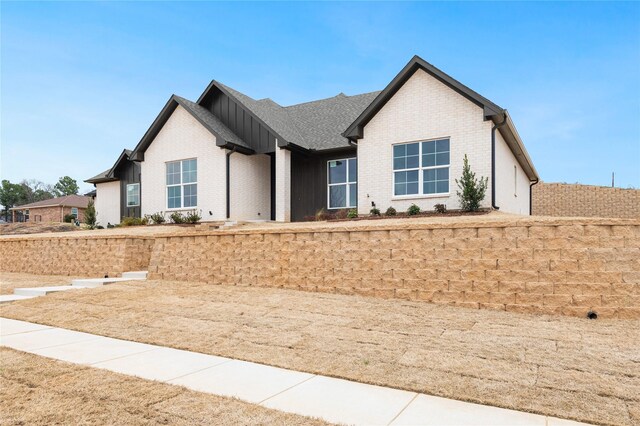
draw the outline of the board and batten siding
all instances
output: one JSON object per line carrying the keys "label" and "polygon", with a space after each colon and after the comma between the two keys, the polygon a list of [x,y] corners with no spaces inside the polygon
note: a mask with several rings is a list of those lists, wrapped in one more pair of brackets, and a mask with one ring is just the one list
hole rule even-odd
{"label": "board and batten siding", "polygon": [[357,156],[355,149],[350,149],[340,152],[322,155],[307,155],[296,152],[292,153],[291,176],[291,221],[302,221],[307,216],[313,216],[321,209],[329,210],[328,199],[327,162],[331,160],[353,158]]}
{"label": "board and batten siding", "polygon": [[[166,217],[173,211],[179,210],[184,212],[194,210],[201,211],[202,221],[221,220],[226,219],[226,164],[225,151],[216,146],[216,138],[181,106],[177,107],[146,151],[144,160],[141,164],[142,183],[141,188],[141,203],[143,215],[165,212]],[[197,158],[197,207],[168,210],[167,205],[166,172],[166,162]]]}
{"label": "board and batten siding", "polygon": [[[358,141],[358,214],[368,214],[372,201],[383,211],[392,206],[399,211],[406,211],[409,206],[414,203],[424,210],[433,210],[435,204],[444,204],[450,209],[459,209],[455,178],[461,178],[464,154],[468,156],[471,167],[478,177],[483,176],[489,179],[489,189],[491,184],[491,132],[492,122],[484,120],[483,109],[422,70],[417,70],[414,74],[365,126],[363,138]],[[393,196],[393,145],[398,143],[415,142],[443,138],[449,138],[450,145],[449,196],[420,195],[400,197]],[[481,207],[491,207],[490,189]]]}
{"label": "board and batten siding", "polygon": [[253,114],[225,93],[216,88],[213,92],[202,101],[202,105],[218,118],[233,132],[257,153],[270,153],[275,151],[276,145],[276,135],[267,127]]}
{"label": "board and batten siding", "polygon": [[141,217],[141,203],[137,206],[129,207],[127,203],[127,185],[138,183],[139,185],[141,182],[141,168],[140,163],[129,161],[124,161],[115,172],[116,176],[120,179],[120,217]]}
{"label": "board and batten siding", "polygon": [[95,185],[96,189],[95,207],[97,215],[97,222],[102,226],[107,227],[108,224],[114,225],[119,224],[121,220],[121,216],[120,199],[121,201],[120,188],[121,185],[120,181],[113,181],[111,182],[99,183]]}

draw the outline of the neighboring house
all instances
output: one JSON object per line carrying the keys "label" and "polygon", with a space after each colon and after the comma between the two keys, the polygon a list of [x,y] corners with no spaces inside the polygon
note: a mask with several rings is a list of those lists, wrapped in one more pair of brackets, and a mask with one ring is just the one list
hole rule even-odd
{"label": "neighboring house", "polygon": [[84,221],[84,213],[87,207],[90,197],[75,195],[68,195],[66,196],[49,199],[11,208],[12,214],[12,218],[14,222],[64,222],[64,215],[74,215],[80,222]]}
{"label": "neighboring house", "polygon": [[321,209],[357,208],[359,214],[368,214],[373,205],[384,211],[389,206],[405,211],[413,202],[426,211],[441,203],[452,209],[459,208],[455,179],[461,177],[464,154],[468,155],[473,172],[489,179],[489,190],[482,206],[520,214],[530,214],[530,186],[538,181],[539,177],[507,111],[503,109],[416,56],[401,71],[383,91],[351,96],[340,94],[331,98],[284,107],[269,99],[255,100],[214,80],[195,103],[173,95],[132,152],[124,151],[111,169],[87,181],[96,185],[98,218],[103,224],[106,218],[115,221],[124,216],[191,210],[201,211],[203,220],[301,220]]}

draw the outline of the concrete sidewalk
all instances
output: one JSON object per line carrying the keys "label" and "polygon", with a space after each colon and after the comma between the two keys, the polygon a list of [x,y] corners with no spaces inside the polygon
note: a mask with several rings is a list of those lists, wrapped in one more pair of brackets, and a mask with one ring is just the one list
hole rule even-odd
{"label": "concrete sidewalk", "polygon": [[318,417],[330,422],[346,424],[387,425],[492,425],[573,426],[585,424],[555,418],[465,402],[290,370],[254,363],[111,338],[15,320],[0,318],[0,345],[63,361],[91,366],[146,379],[184,386],[190,389],[217,395],[234,397],[270,408],[307,416]]}

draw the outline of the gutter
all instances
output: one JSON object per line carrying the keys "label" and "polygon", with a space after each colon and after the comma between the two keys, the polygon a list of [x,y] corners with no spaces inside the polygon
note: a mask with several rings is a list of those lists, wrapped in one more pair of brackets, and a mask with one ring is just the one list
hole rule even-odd
{"label": "gutter", "polygon": [[496,186],[495,179],[496,181],[495,162],[495,144],[496,140],[495,135],[496,130],[503,126],[507,123],[507,119],[506,110],[503,113],[503,118],[502,122],[493,125],[491,131],[491,176],[492,180],[491,191],[492,199],[491,201],[493,210],[494,209],[499,211],[499,207],[495,204],[496,196]]}
{"label": "gutter", "polygon": [[230,157],[236,150],[235,145],[234,148],[226,153],[226,218],[229,219],[230,217]]}
{"label": "gutter", "polygon": [[536,179],[536,180],[530,183],[529,188],[530,189],[529,194],[529,202],[530,204],[529,213],[530,217],[532,215],[533,205],[533,200],[532,196],[533,186],[534,186],[540,182],[540,179]]}

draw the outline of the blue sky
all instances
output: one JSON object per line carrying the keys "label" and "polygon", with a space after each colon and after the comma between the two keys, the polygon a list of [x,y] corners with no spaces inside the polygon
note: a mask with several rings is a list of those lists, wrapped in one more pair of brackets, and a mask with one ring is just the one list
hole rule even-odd
{"label": "blue sky", "polygon": [[382,89],[415,53],[509,111],[544,181],[610,185],[612,171],[616,171],[616,186],[640,186],[640,3],[253,3],[1,2],[1,142],[0,177],[14,181],[33,178],[53,183],[64,174],[81,181],[111,166],[124,146],[133,149],[172,93],[195,100],[213,78],[256,98],[270,97],[284,105],[333,96],[340,92],[354,94]]}

